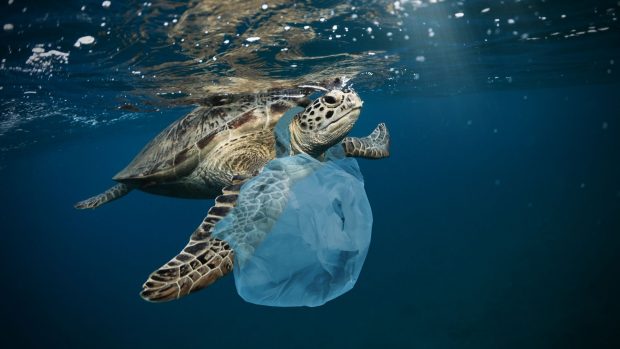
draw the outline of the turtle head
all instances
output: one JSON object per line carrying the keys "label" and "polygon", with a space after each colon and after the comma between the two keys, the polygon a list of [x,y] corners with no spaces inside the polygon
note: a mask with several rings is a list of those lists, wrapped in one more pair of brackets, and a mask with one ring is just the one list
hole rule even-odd
{"label": "turtle head", "polygon": [[305,110],[294,117],[289,127],[291,136],[291,147],[295,154],[303,152],[315,157],[319,156],[324,153],[327,149],[341,141],[350,131],[357,120],[363,103],[355,91],[344,89],[335,89],[328,92],[308,105]]}

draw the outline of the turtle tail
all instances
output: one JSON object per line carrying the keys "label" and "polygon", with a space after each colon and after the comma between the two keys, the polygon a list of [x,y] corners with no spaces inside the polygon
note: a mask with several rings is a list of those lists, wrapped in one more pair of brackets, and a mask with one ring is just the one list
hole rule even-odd
{"label": "turtle tail", "polygon": [[77,209],[93,209],[98,207],[106,203],[119,198],[127,194],[132,188],[125,184],[119,183],[100,194],[79,202],[73,206]]}

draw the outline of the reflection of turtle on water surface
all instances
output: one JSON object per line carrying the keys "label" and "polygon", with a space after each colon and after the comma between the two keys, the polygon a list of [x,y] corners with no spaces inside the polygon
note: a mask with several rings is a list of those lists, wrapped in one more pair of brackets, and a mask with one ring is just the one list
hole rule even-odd
{"label": "reflection of turtle on water surface", "polygon": [[292,90],[284,90],[263,96],[259,95],[219,101],[207,107],[199,107],[164,130],[147,145],[128,166],[113,178],[120,183],[103,193],[78,203],[76,207],[81,209],[94,208],[125,195],[133,189],[169,196],[201,198],[215,198],[215,203],[201,225],[194,231],[187,246],[175,257],[150,275],[141,292],[143,298],[153,301],[162,301],[175,299],[207,286],[232,270],[234,253],[228,244],[211,236],[213,227],[235,206],[241,185],[249,178],[257,174],[267,162],[276,157],[277,142],[274,130],[276,124],[288,109],[299,106],[306,109],[294,117],[289,125],[290,135],[290,149],[293,154],[304,153],[320,159],[328,148],[340,143],[347,156],[377,159],[389,156],[389,136],[384,124],[380,124],[371,135],[364,138],[346,137],[359,116],[362,102],[356,93],[348,89],[322,89],[328,92],[312,102],[306,97],[313,91],[309,87]]}

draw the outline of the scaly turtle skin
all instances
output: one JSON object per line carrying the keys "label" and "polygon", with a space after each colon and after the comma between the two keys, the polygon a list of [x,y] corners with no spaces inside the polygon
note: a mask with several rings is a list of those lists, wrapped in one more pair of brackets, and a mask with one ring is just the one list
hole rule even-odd
{"label": "scaly turtle skin", "polygon": [[127,167],[113,178],[120,183],[101,194],[76,204],[76,208],[94,208],[124,195],[134,188],[156,194],[181,197],[212,198],[219,194],[203,222],[193,233],[187,246],[175,257],[150,275],[141,292],[142,298],[152,301],[164,301],[178,298],[207,286],[232,270],[234,253],[228,244],[211,236],[214,225],[234,208],[242,184],[249,178],[257,174],[267,162],[276,156],[275,125],[289,108],[299,106],[307,108],[295,116],[289,125],[291,154],[306,153],[320,160],[327,149],[341,142],[346,155],[374,159],[389,157],[389,135],[383,123],[369,136],[361,139],[346,137],[359,117],[362,101],[356,93],[347,89],[333,89],[311,103],[306,97],[311,91],[299,90],[264,96],[247,96],[225,104],[198,108],[168,127],[150,142]]}

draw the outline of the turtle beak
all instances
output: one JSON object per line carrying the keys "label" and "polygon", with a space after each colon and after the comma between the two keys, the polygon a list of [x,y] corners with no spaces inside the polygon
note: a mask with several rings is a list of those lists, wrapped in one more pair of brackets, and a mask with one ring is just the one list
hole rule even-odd
{"label": "turtle beak", "polygon": [[347,109],[358,109],[362,107],[363,106],[363,102],[359,96],[355,93],[353,92],[349,92],[345,94],[344,102]]}

